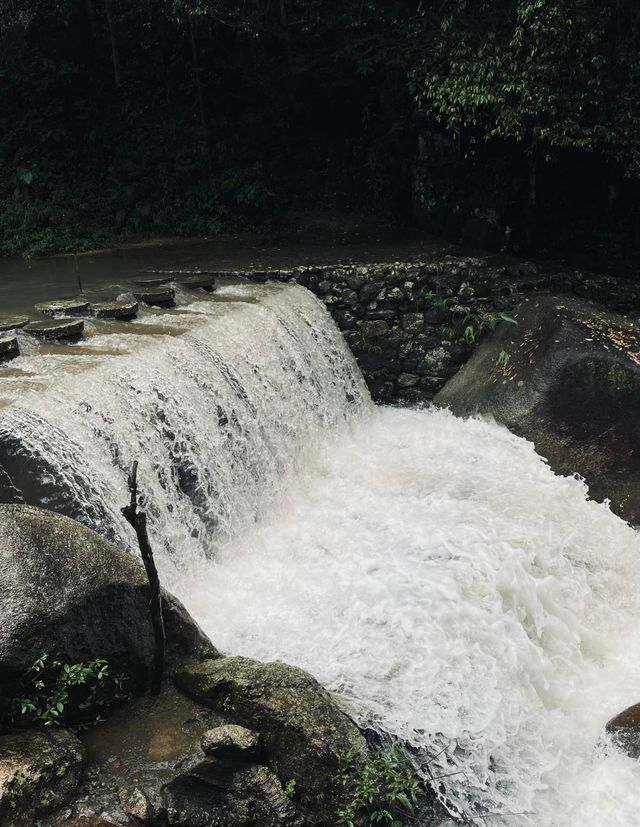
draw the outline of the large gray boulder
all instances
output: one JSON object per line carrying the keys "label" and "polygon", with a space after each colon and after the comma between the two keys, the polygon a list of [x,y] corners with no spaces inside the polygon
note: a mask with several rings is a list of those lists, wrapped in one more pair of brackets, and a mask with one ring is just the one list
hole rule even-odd
{"label": "large gray boulder", "polygon": [[[149,587],[143,566],[134,556],[117,548],[86,527],[62,515],[25,505],[0,505],[0,718],[24,673],[43,652],[70,664],[100,658],[108,660],[111,672],[125,675],[127,693],[135,695],[146,689],[152,668],[154,641],[148,605]],[[164,593],[164,615],[167,638],[167,667],[170,672],[188,659],[206,655],[216,657],[217,652],[177,600]]]}
{"label": "large gray boulder", "polygon": [[436,403],[449,407],[456,415],[488,414],[516,433],[534,442],[537,450],[557,473],[567,475],[578,473],[586,479],[592,498],[599,501],[610,498],[612,510],[632,523],[640,523],[640,328],[632,321],[593,304],[568,297],[538,296],[524,300],[513,316],[518,324],[502,323],[436,397]]}

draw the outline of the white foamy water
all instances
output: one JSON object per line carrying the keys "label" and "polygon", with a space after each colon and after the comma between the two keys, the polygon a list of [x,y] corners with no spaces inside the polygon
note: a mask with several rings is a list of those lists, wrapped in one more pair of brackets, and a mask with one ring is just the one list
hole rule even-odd
{"label": "white foamy water", "polygon": [[494,424],[456,419],[444,411],[382,410],[331,438],[301,473],[289,480],[278,506],[257,527],[219,549],[217,560],[178,589],[218,646],[229,652],[296,663],[314,673],[361,720],[434,753],[448,747],[431,768],[435,775],[462,772],[447,779],[448,789],[465,812],[510,813],[485,823],[570,827],[640,824],[640,766],[616,752],[598,753],[597,744],[607,718],[640,699],[637,617],[639,544],[637,535],[604,506],[587,501],[583,483],[554,475],[528,444]]}
{"label": "white foamy water", "polygon": [[640,766],[600,741],[605,721],[640,698],[640,648],[638,631],[639,537],[604,506],[589,502],[582,482],[555,476],[528,444],[492,423],[458,420],[444,411],[374,410],[352,356],[323,306],[302,288],[236,286],[211,297],[181,295],[175,312],[148,312],[132,325],[90,322],[86,339],[78,345],[41,347],[24,339],[22,356],[1,370],[0,465],[30,501],[69,513],[127,547],[134,539],[119,510],[128,500],[126,474],[136,458],[162,581],[181,597],[221,650],[262,658],[287,660],[311,671],[358,720],[438,757],[430,765],[460,809],[481,823],[533,827],[636,827],[640,822]]}

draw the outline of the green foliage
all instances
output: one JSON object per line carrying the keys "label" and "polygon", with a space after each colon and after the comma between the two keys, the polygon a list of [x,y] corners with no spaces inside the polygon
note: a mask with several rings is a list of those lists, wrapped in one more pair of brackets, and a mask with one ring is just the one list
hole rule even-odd
{"label": "green foliage", "polygon": [[417,775],[409,756],[400,748],[395,746],[368,759],[364,764],[360,764],[358,753],[352,750],[342,755],[340,760],[339,781],[349,792],[352,797],[348,805],[339,812],[337,824],[346,827],[352,827],[363,818],[370,824],[386,824],[392,827],[405,827],[414,817],[416,804],[426,790],[424,783]]}
{"label": "green foliage", "polygon": [[95,710],[106,709],[118,700],[124,700],[127,696],[124,690],[124,678],[111,674],[108,662],[100,658],[87,662],[68,664],[43,653],[26,672],[22,680],[18,695],[11,704],[10,721],[17,726],[87,725],[101,720],[101,714]]}
{"label": "green foliage", "polygon": [[297,782],[295,778],[293,778],[288,781],[284,787],[284,792],[285,796],[291,800],[295,797],[297,790]]}
{"label": "green foliage", "polygon": [[510,354],[502,349],[496,363],[498,367],[502,368],[504,370],[507,366],[510,360]]}
{"label": "green foliage", "polygon": [[486,333],[494,330],[501,321],[511,324],[517,324],[516,320],[503,311],[488,312],[480,308],[459,304],[457,299],[441,299],[439,303],[450,311],[450,323],[445,329],[447,337],[452,341],[471,346],[476,344]]}
{"label": "green foliage", "polygon": [[[422,63],[413,70],[414,91],[419,105],[454,133],[465,128],[482,140],[513,139],[546,154],[554,148],[571,148],[591,152],[598,149],[624,164],[629,175],[640,176],[640,97],[637,93],[640,76],[640,6],[633,0],[605,0],[597,4],[589,0],[485,0],[481,2],[455,1],[443,5],[443,14],[434,18],[425,5],[423,12],[432,33],[425,45]],[[471,141],[467,151],[475,151]]]}

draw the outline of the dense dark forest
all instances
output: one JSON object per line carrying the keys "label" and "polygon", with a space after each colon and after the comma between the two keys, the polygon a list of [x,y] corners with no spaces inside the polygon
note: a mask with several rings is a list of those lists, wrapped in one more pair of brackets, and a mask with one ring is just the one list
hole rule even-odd
{"label": "dense dark forest", "polygon": [[7,254],[34,254],[87,247],[114,239],[157,234],[198,235],[274,226],[305,210],[371,212],[486,248],[563,255],[576,251],[622,257],[638,241],[640,152],[640,3],[629,0],[295,0],[0,0],[0,250]]}

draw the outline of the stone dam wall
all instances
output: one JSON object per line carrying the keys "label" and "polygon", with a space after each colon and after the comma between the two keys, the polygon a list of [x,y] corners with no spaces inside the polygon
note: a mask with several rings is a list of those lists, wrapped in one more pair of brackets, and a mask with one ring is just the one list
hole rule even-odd
{"label": "stone dam wall", "polygon": [[640,314],[640,285],[630,281],[522,261],[504,261],[488,258],[446,255],[436,259],[386,263],[310,266],[282,269],[235,271],[222,274],[244,277],[252,281],[294,281],[306,287],[322,299],[346,338],[359,364],[375,400],[382,402],[425,402],[431,400],[469,357],[479,339],[498,323],[500,313],[508,314],[524,296],[536,293],[569,294],[593,300],[619,313]]}

